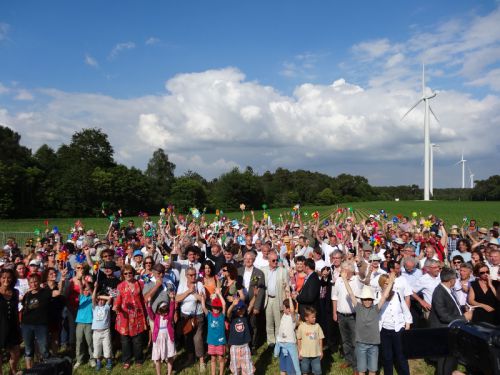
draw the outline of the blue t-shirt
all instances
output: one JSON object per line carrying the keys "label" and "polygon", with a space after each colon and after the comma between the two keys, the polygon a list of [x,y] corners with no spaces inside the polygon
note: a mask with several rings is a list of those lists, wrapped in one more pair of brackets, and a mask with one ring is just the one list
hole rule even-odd
{"label": "blue t-shirt", "polygon": [[232,317],[230,324],[229,339],[229,345],[242,345],[250,343],[252,339],[250,328],[247,317],[246,316],[240,317],[233,312]]}
{"label": "blue t-shirt", "polygon": [[207,343],[210,345],[226,345],[225,326],[225,314],[219,314],[216,318],[209,310],[207,320],[208,327],[207,332]]}
{"label": "blue t-shirt", "polygon": [[86,323],[91,324],[93,319],[92,316],[92,296],[90,295],[86,296],[82,294],[80,294],[79,298],[79,302],[77,314],[75,322],[78,323]]}
{"label": "blue t-shirt", "polygon": [[110,328],[110,304],[106,304],[102,306],[97,305],[93,308],[93,312],[92,329],[99,330],[106,329]]}

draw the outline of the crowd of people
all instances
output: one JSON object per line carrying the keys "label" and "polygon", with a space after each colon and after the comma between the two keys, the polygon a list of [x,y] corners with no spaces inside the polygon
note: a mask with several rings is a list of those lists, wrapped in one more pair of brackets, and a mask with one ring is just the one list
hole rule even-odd
{"label": "crowd of people", "polygon": [[[265,373],[265,369],[256,369],[252,356],[261,345],[266,345],[279,360],[281,374],[322,374],[322,360],[340,350],[344,360],[340,366],[356,373],[374,374],[382,367],[386,375],[392,374],[394,365],[400,374],[410,374],[409,365],[401,344],[402,331],[424,327],[442,327],[457,319],[495,324],[500,322],[499,287],[500,257],[499,224],[495,221],[491,228],[477,227],[474,220],[449,226],[435,216],[422,218],[398,216],[391,220],[383,211],[365,216],[340,208],[325,219],[315,215],[306,221],[299,211],[291,218],[273,225],[267,216],[258,221],[252,211],[247,220],[230,220],[217,216],[209,223],[202,214],[184,217],[171,210],[161,212],[159,220],[154,222],[144,213],[138,226],[132,220],[122,227],[119,213],[112,217],[108,232],[101,238],[78,221],[68,236],[49,229],[20,248],[13,237],[4,245],[0,262],[0,369],[8,366],[11,374],[17,373],[22,344],[27,368],[63,351],[72,353],[75,369],[87,362],[97,370],[111,370],[120,358],[122,368],[141,367],[147,357],[153,361],[158,375],[164,365],[169,375],[176,367],[175,355],[184,349],[189,362],[199,367],[201,373],[224,374],[227,366],[233,374]],[[450,374],[456,366],[455,358],[440,358],[436,364],[438,374]]]}

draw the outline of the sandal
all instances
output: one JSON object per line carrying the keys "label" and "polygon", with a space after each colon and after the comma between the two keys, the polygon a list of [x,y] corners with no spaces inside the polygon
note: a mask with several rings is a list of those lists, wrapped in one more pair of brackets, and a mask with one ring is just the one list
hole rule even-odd
{"label": "sandal", "polygon": [[123,369],[126,370],[130,368],[130,364],[129,363],[125,363],[123,366]]}

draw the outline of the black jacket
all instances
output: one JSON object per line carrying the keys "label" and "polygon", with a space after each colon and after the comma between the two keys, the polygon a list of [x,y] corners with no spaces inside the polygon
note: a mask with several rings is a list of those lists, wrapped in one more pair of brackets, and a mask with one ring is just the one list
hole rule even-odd
{"label": "black jacket", "polygon": [[433,328],[446,327],[453,321],[459,319],[463,320],[465,319],[455,301],[442,284],[439,284],[435,289],[432,296],[432,305],[429,317],[430,326]]}
{"label": "black jacket", "polygon": [[299,311],[302,317],[304,314],[304,308],[308,306],[315,308],[317,312],[319,308],[319,299],[320,289],[321,285],[320,280],[316,272],[312,272],[307,279],[304,284],[300,292],[297,297],[297,301],[299,304]]}

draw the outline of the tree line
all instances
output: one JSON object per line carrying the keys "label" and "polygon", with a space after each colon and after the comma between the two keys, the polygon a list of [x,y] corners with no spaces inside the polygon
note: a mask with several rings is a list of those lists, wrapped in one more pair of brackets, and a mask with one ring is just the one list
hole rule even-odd
{"label": "tree line", "polygon": [[[249,209],[260,209],[264,203],[269,207],[290,207],[297,203],[304,205],[330,205],[344,202],[400,199],[405,200],[421,199],[423,192],[417,185],[377,187],[371,186],[365,177],[343,174],[333,177],[322,173],[303,170],[291,171],[282,167],[258,176],[250,166],[242,170],[235,168],[210,181],[190,170],[181,176],[175,176],[175,164],[171,162],[163,149],[154,151],[144,171],[117,163],[114,159],[114,150],[105,133],[100,128],[84,129],[73,134],[69,144],[63,144],[56,150],[44,144],[35,153],[20,143],[21,136],[8,127],[0,126],[0,218],[99,216],[102,210],[109,211],[124,208],[127,214],[133,215],[142,210],[156,213],[160,208],[172,204],[180,212],[187,212],[192,206],[212,212],[218,209],[229,211],[239,209],[240,203],[245,203]],[[435,199],[448,200],[500,200],[500,175],[495,175],[484,181],[477,181],[475,189],[435,189]]]}

